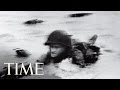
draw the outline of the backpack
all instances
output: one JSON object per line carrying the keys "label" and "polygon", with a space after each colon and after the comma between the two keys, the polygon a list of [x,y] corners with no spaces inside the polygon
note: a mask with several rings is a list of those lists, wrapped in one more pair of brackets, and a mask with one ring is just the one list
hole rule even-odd
{"label": "backpack", "polygon": [[97,38],[97,35],[94,35],[93,37],[89,39],[89,42],[75,42],[75,39],[74,42],[72,45],[74,46],[72,46],[73,50],[72,48],[73,56],[72,55],[73,58],[72,63],[75,64],[80,65],[80,67],[84,67],[88,65],[90,65],[94,63],[99,59],[100,51],[100,47],[99,47],[95,45],[94,44]]}

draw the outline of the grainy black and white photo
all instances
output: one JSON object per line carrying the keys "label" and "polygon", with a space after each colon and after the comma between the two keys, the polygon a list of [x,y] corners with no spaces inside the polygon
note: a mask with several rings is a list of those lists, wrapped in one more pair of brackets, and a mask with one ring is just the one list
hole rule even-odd
{"label": "grainy black and white photo", "polygon": [[120,51],[119,47],[120,43],[120,11],[0,11],[0,79],[120,79]]}

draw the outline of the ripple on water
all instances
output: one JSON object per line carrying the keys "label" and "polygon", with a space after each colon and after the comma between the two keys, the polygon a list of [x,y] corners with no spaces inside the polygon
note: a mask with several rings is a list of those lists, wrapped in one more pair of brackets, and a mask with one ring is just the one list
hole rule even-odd
{"label": "ripple on water", "polygon": [[113,53],[115,51],[108,49],[103,50],[108,53]]}

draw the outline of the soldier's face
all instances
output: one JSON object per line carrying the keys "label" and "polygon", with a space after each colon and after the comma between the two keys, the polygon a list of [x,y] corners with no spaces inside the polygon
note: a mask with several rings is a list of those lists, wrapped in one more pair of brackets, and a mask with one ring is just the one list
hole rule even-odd
{"label": "soldier's face", "polygon": [[56,57],[65,51],[65,49],[62,45],[58,44],[53,44],[51,45],[50,46],[50,51],[51,57],[54,57],[52,58]]}

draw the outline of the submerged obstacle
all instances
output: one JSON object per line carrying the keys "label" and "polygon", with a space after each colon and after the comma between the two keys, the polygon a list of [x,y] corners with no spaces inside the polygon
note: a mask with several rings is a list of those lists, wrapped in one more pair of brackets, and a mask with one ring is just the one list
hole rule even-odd
{"label": "submerged obstacle", "polygon": [[70,14],[69,17],[81,17],[91,15],[93,13],[78,13],[74,14]]}
{"label": "submerged obstacle", "polygon": [[12,50],[15,50],[17,58],[18,57],[28,57],[30,55],[26,50],[18,48]]}
{"label": "submerged obstacle", "polygon": [[45,22],[42,20],[34,19],[32,20],[30,20],[23,23],[25,24],[35,24]]}

